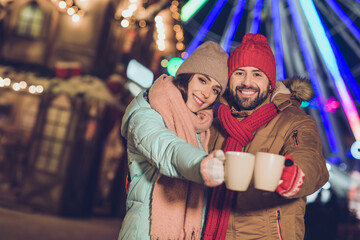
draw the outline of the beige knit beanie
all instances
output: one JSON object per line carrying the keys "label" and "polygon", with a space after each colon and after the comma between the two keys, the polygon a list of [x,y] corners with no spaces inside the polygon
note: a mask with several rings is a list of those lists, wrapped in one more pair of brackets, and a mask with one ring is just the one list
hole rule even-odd
{"label": "beige knit beanie", "polygon": [[199,46],[189,57],[185,59],[178,69],[175,76],[185,73],[196,73],[203,74],[209,76],[213,78],[222,86],[222,90],[221,95],[223,94],[227,86],[228,80],[228,68],[227,64],[228,58],[228,54],[222,49],[220,45],[216,43],[211,41],[207,41]]}

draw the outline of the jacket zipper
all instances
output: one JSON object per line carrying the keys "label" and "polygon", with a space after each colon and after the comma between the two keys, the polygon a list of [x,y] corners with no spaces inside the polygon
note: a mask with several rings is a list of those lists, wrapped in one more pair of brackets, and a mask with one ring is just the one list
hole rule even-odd
{"label": "jacket zipper", "polygon": [[277,226],[278,232],[279,240],[283,240],[282,233],[281,233],[280,218],[280,210],[277,210],[276,217]]}
{"label": "jacket zipper", "polygon": [[296,129],[293,133],[292,138],[293,138],[295,142],[295,146],[298,147],[299,145],[298,136],[298,132]]}

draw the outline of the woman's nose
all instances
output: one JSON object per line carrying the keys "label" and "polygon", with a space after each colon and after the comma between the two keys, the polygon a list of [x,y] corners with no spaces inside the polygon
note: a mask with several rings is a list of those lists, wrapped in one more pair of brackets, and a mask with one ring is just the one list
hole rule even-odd
{"label": "woman's nose", "polygon": [[210,88],[204,88],[202,91],[203,96],[206,98],[208,98],[210,95]]}

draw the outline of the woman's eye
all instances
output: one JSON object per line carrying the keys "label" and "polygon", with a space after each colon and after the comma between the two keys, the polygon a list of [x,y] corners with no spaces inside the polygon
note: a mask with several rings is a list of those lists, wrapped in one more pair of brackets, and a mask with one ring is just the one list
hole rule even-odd
{"label": "woman's eye", "polygon": [[203,83],[207,83],[206,82],[204,79],[200,78],[199,77],[199,81]]}
{"label": "woman's eye", "polygon": [[214,93],[217,95],[219,95],[220,91],[217,89],[213,89]]}

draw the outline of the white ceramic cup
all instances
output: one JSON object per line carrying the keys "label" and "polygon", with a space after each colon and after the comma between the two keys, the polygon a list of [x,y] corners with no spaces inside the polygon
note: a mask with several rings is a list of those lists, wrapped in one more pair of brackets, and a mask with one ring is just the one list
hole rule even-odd
{"label": "white ceramic cup", "polygon": [[281,155],[265,152],[257,152],[255,156],[254,180],[255,188],[257,189],[274,192],[275,191],[280,181],[285,161],[285,157]]}
{"label": "white ceramic cup", "polygon": [[252,178],[254,169],[255,161],[255,155],[250,153],[229,151],[225,153],[226,158],[225,163],[225,184],[228,189],[236,191],[246,191]]}

